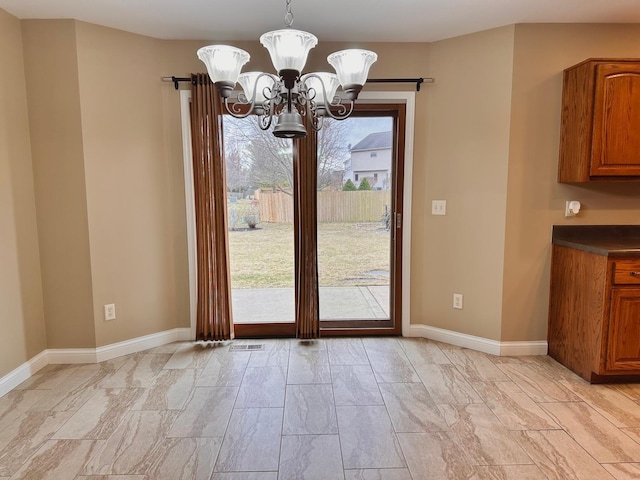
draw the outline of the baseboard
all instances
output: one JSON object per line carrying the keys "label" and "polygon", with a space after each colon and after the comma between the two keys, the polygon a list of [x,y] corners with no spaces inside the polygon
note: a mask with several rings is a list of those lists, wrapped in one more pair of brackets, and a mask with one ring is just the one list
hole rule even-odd
{"label": "baseboard", "polygon": [[501,342],[484,338],[430,326],[411,324],[409,331],[409,336],[427,338],[433,340],[498,356],[547,355],[547,342],[543,341]]}
{"label": "baseboard", "polygon": [[0,379],[0,398],[29,378],[48,364],[46,350],[21,365]]}
{"label": "baseboard", "polygon": [[132,339],[101,347],[95,348],[97,362],[103,361],[153,348],[177,341],[186,341],[191,340],[191,328],[177,328],[170,330]]}
{"label": "baseboard", "polygon": [[49,349],[45,350],[12,371],[0,379],[0,398],[29,378],[39,370],[50,364],[66,364],[95,363],[138,352],[178,341],[188,341],[192,339],[191,328],[177,328],[97,348],[73,349]]}

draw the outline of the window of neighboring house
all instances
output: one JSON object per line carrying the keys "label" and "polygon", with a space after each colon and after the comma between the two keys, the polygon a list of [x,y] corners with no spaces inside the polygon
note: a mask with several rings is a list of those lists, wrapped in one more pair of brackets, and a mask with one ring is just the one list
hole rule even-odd
{"label": "window of neighboring house", "polygon": [[374,176],[373,177],[376,182],[378,179],[378,173],[374,173]]}
{"label": "window of neighboring house", "polygon": [[378,157],[377,156],[377,152],[371,152],[370,154],[370,158]]}
{"label": "window of neighboring house", "polygon": [[356,182],[357,181],[359,180],[359,174],[356,173],[354,176]]}

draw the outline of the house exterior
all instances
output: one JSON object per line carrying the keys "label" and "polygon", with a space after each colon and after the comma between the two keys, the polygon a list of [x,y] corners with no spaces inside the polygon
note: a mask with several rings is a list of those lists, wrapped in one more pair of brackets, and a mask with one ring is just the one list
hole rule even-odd
{"label": "house exterior", "polygon": [[345,171],[343,183],[350,179],[358,187],[363,179],[367,178],[370,184],[374,190],[389,190],[391,183],[391,170],[392,144],[393,136],[391,131],[373,133],[368,135],[350,149],[350,158],[345,161]]}

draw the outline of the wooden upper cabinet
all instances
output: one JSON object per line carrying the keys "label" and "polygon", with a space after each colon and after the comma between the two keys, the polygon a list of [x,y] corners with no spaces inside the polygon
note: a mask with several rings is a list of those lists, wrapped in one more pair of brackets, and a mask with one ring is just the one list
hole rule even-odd
{"label": "wooden upper cabinet", "polygon": [[567,183],[609,180],[640,180],[640,59],[590,59],[564,71],[563,83],[562,114],[558,181]]}

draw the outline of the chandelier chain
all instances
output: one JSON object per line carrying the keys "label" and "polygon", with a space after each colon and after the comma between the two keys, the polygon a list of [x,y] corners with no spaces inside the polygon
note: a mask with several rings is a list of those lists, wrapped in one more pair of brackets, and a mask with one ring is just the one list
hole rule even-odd
{"label": "chandelier chain", "polygon": [[291,0],[286,0],[286,11],[284,20],[285,24],[287,27],[291,27],[293,23],[294,19],[293,14],[291,10]]}

